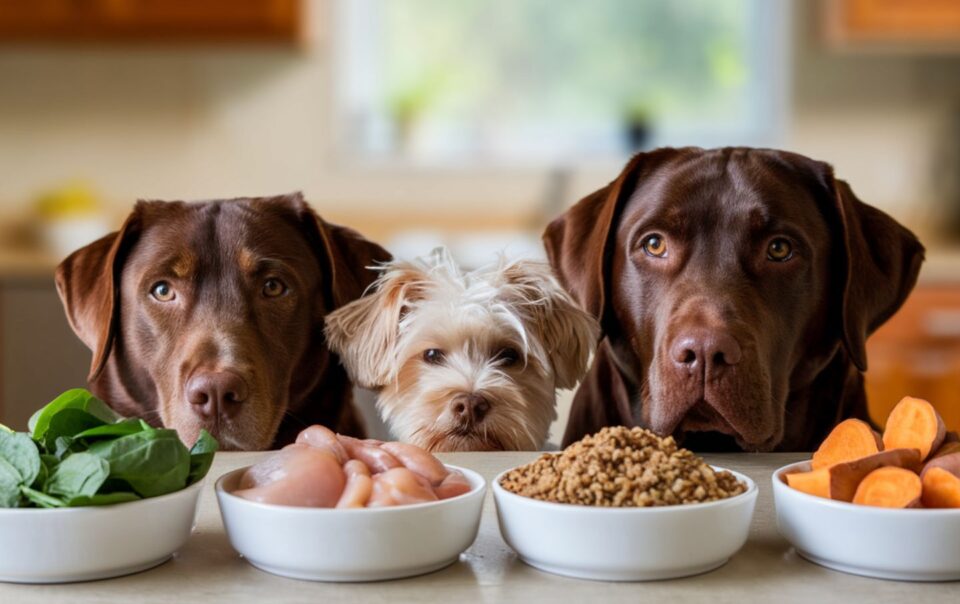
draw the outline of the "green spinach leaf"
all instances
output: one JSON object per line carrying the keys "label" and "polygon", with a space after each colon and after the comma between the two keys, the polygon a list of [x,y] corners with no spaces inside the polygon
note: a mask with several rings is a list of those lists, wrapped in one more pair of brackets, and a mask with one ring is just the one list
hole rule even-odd
{"label": "green spinach leaf", "polygon": [[53,455],[57,460],[61,460],[69,453],[70,453],[73,447],[73,442],[72,438],[62,436],[55,439],[52,447],[47,447],[48,451],[53,451]]}
{"label": "green spinach leaf", "polygon": [[90,453],[72,453],[58,464],[45,484],[45,492],[54,495],[61,495],[66,497],[83,496],[92,496],[97,492],[110,473],[110,465],[106,460]]}
{"label": "green spinach leaf", "polygon": [[24,496],[31,502],[40,507],[49,508],[63,507],[66,503],[61,499],[59,498],[29,487],[23,486],[21,490]]}
{"label": "green spinach leaf", "polygon": [[190,450],[190,469],[187,484],[193,484],[203,479],[208,472],[212,464],[214,456],[218,448],[218,443],[206,430],[201,429],[199,437]]}
{"label": "green spinach leaf", "polygon": [[59,463],[55,456],[40,454],[40,469],[35,480],[31,485],[26,485],[36,489],[42,491],[45,483],[51,472],[56,466]]}
{"label": "green spinach leaf", "polygon": [[71,444],[78,434],[96,427],[108,427],[112,424],[107,424],[100,418],[84,410],[73,408],[67,408],[59,411],[51,417],[46,431],[42,439],[47,449],[55,449],[58,439],[70,439]]}
{"label": "green spinach leaf", "polygon": [[19,484],[28,486],[32,484],[40,471],[40,453],[36,445],[26,433],[14,433],[0,432],[0,457],[16,470],[19,477]]}
{"label": "green spinach leaf", "polygon": [[89,453],[99,456],[108,462],[110,467],[110,478],[127,481],[136,493],[144,497],[153,497],[185,488],[190,468],[190,453],[180,440],[175,430],[163,429],[152,429],[114,439],[94,443],[88,448]]}
{"label": "green spinach leaf", "polygon": [[70,507],[93,506],[97,506],[110,505],[134,501],[141,499],[138,495],[132,492],[115,492],[106,494],[84,495],[70,498],[66,500],[65,504]]}
{"label": "green spinach leaf", "polygon": [[87,390],[79,388],[68,390],[36,412],[29,420],[28,427],[34,439],[38,441],[42,441],[50,425],[51,420],[56,414],[65,409],[78,409],[86,412],[100,419],[104,423],[114,423],[122,418],[103,402]]}
{"label": "green spinach leaf", "polygon": [[146,430],[152,429],[149,425],[138,419],[126,419],[116,423],[96,426],[73,435],[74,440],[110,437],[118,437],[136,433]]}
{"label": "green spinach leaf", "polygon": [[20,499],[20,486],[21,478],[17,469],[4,459],[0,457],[0,507],[5,508],[12,508],[18,506]]}

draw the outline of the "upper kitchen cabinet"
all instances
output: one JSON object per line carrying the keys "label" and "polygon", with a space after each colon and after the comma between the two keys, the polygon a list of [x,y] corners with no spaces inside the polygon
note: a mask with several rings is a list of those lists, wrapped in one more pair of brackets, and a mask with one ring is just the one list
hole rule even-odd
{"label": "upper kitchen cabinet", "polygon": [[830,42],[838,46],[856,48],[882,48],[906,50],[925,50],[960,51],[960,0],[823,0],[823,9],[826,33]]}
{"label": "upper kitchen cabinet", "polygon": [[0,0],[0,42],[110,42],[145,41],[168,42],[190,41],[197,42],[260,42],[293,43],[299,40],[303,21],[302,0]]}

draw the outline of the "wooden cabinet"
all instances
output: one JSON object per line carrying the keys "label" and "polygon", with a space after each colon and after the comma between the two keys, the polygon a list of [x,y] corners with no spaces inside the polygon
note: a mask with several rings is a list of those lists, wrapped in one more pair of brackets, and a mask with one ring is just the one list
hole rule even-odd
{"label": "wooden cabinet", "polygon": [[899,312],[868,340],[868,370],[866,374],[867,393],[871,414],[876,421],[882,422],[896,403],[905,395],[917,396],[931,401],[938,408],[950,430],[960,430],[960,285],[928,285],[920,284]]}
{"label": "wooden cabinet", "polygon": [[302,0],[0,0],[0,41],[52,41],[56,42],[91,41],[246,41],[296,42],[302,31],[303,11]]}
{"label": "wooden cabinet", "polygon": [[25,430],[29,418],[35,410],[65,390],[85,385],[92,354],[70,330],[54,285],[51,270],[49,275],[0,276],[0,422],[18,430]]}
{"label": "wooden cabinet", "polygon": [[910,45],[960,48],[960,0],[823,0],[827,36],[832,42],[845,45],[850,44],[893,46],[898,45]]}

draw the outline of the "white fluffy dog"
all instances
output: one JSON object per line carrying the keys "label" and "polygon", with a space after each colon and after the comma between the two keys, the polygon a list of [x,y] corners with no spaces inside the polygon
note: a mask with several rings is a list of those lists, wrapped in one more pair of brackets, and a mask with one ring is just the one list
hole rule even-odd
{"label": "white fluffy dog", "polygon": [[429,257],[412,262],[395,261],[382,266],[374,291],[327,316],[325,329],[329,347],[339,355],[355,384],[378,391],[378,411],[397,438],[436,451],[497,450],[536,450],[544,445],[550,424],[556,417],[556,389],[574,387],[584,373],[599,332],[596,321],[578,306],[559,284],[547,263],[525,260],[505,262],[470,272],[461,272],[446,250],[437,248]]}

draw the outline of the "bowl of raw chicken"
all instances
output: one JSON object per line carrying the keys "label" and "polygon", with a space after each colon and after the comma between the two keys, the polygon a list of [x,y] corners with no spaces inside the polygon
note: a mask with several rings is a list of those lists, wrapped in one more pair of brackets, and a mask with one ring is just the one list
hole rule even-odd
{"label": "bowl of raw chicken", "polygon": [[443,464],[424,449],[409,444],[356,439],[338,435],[318,425],[303,430],[295,443],[273,453],[258,464],[224,474],[215,485],[224,525],[232,546],[255,567],[274,574],[299,579],[342,582],[386,580],[428,573],[453,563],[476,539],[486,484],[480,475],[468,469]]}

